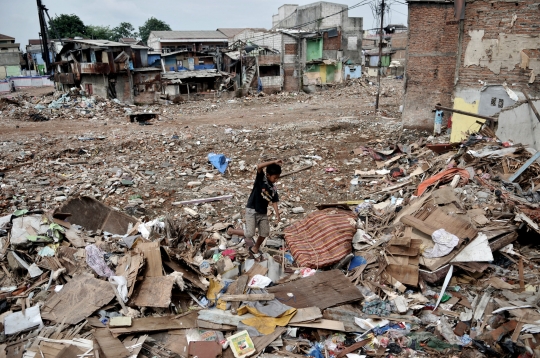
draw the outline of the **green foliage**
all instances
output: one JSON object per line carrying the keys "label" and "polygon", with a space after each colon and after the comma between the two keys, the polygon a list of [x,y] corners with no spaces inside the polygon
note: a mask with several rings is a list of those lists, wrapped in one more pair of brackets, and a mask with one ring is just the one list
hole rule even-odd
{"label": "green foliage", "polygon": [[[76,15],[62,14],[53,18],[49,22],[49,28],[48,32],[52,38],[57,38],[58,35],[62,38],[72,38],[78,36],[84,37],[88,35],[86,33],[87,28],[84,24],[82,20]],[[52,29],[54,28],[56,32]]]}
{"label": "green foliage", "polygon": [[135,30],[131,23],[127,22],[121,22],[118,26],[112,29],[113,35],[113,40],[118,42],[120,38],[137,38],[138,34]]}
{"label": "green foliage", "polygon": [[98,26],[90,25],[86,27],[86,37],[91,38],[89,39],[104,40],[115,41],[114,38],[114,29],[110,29],[110,27],[108,26]]}
{"label": "green foliage", "polygon": [[139,27],[139,35],[144,43],[146,43],[150,34],[151,31],[171,31],[171,30],[170,26],[166,23],[153,17],[151,17],[146,21],[144,25]]}

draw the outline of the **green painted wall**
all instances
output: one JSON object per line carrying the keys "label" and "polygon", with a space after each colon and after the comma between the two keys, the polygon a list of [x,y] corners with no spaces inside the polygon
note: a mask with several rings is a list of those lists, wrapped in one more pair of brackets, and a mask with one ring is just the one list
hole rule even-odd
{"label": "green painted wall", "polygon": [[319,39],[307,40],[307,46],[306,61],[311,61],[315,59],[321,59],[322,57],[323,42],[322,38],[317,38]]}
{"label": "green painted wall", "polygon": [[20,76],[21,74],[20,66],[6,66],[7,77]]}

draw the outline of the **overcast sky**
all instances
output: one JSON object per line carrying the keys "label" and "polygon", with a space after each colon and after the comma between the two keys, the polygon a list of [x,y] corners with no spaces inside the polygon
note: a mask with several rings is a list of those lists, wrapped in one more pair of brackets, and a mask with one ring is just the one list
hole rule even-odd
{"label": "overcast sky", "polygon": [[[92,0],[41,0],[49,10],[51,16],[63,14],[77,14],[86,25],[97,25],[115,27],[121,22],[130,22],[137,30],[149,17],[153,16],[168,23],[173,30],[214,30],[221,27],[259,27],[270,28],[272,24],[272,15],[277,13],[278,7],[285,3],[304,5],[315,1],[303,0],[282,2],[278,0],[236,0],[230,1],[214,0]],[[2,11],[2,21],[0,21],[0,33],[14,37],[23,51],[29,39],[38,39],[39,25],[36,0],[0,0]],[[390,22],[394,24],[407,24],[407,7],[402,0],[386,0],[390,5]],[[364,17],[364,29],[370,29],[376,27],[371,8],[367,4],[349,11],[349,16]],[[345,0],[335,2],[352,6],[362,0]]]}

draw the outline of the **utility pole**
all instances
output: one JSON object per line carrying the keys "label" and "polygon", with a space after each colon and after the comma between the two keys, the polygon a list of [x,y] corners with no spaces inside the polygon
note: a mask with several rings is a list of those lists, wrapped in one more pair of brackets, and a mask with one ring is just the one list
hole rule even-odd
{"label": "utility pole", "polygon": [[49,50],[46,23],[44,12],[46,10],[45,6],[41,2],[41,0],[37,0],[38,13],[39,17],[40,25],[40,31],[42,43],[42,52],[43,50],[42,56],[45,62],[46,69],[46,73],[50,75],[51,69],[52,71]]}
{"label": "utility pole", "polygon": [[377,111],[379,108],[379,101],[381,89],[381,79],[382,57],[382,52],[383,30],[383,23],[385,7],[385,0],[382,0],[381,7],[381,20],[380,27],[379,32],[380,30],[379,43],[378,67],[377,76],[378,84],[378,88],[375,107]]}

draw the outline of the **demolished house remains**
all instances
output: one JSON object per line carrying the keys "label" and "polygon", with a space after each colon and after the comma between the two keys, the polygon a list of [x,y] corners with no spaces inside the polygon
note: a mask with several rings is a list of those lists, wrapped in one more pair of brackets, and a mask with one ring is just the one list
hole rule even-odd
{"label": "demolished house remains", "polygon": [[[537,55],[531,34],[517,32],[529,23],[520,2],[408,0],[411,18],[404,79],[388,67],[380,87],[351,73],[362,70],[362,18],[348,18],[347,6],[322,2],[304,6],[283,5],[273,17],[273,29],[217,29],[205,48],[194,34],[154,35],[152,49],[132,40],[64,40],[55,59],[55,91],[22,91],[0,97],[0,357],[19,358],[162,358],[303,357],[324,358],[393,357],[540,357],[540,158],[537,113],[540,95],[536,78],[531,81]],[[269,211],[270,234],[260,246],[260,257],[250,252],[246,231],[245,206],[252,189],[257,164],[283,161],[281,176],[274,186],[279,193],[279,214]],[[460,65],[450,50],[426,48],[418,39],[424,17],[436,18],[442,28],[461,27],[464,57],[479,64]],[[505,22],[511,5],[516,13],[505,34],[521,47],[519,65],[510,69],[516,52],[489,38],[472,40],[482,22]],[[453,114],[451,131],[431,136],[435,108]],[[469,45],[471,41],[490,51],[491,63]],[[472,20],[475,12],[489,11],[495,18]],[[294,27],[319,18],[319,29]],[[427,36],[451,40],[435,27]],[[486,93],[494,97],[495,109],[482,102]],[[413,120],[426,127],[430,129],[406,128]],[[444,75],[448,89],[433,79]],[[477,86],[478,73],[490,77]],[[384,39],[390,53],[395,41]],[[456,66],[443,73],[444,63]],[[379,111],[372,103],[380,95]],[[458,128],[473,119],[467,130]],[[338,20],[323,16],[338,13]],[[506,75],[507,84],[497,84]]]}

